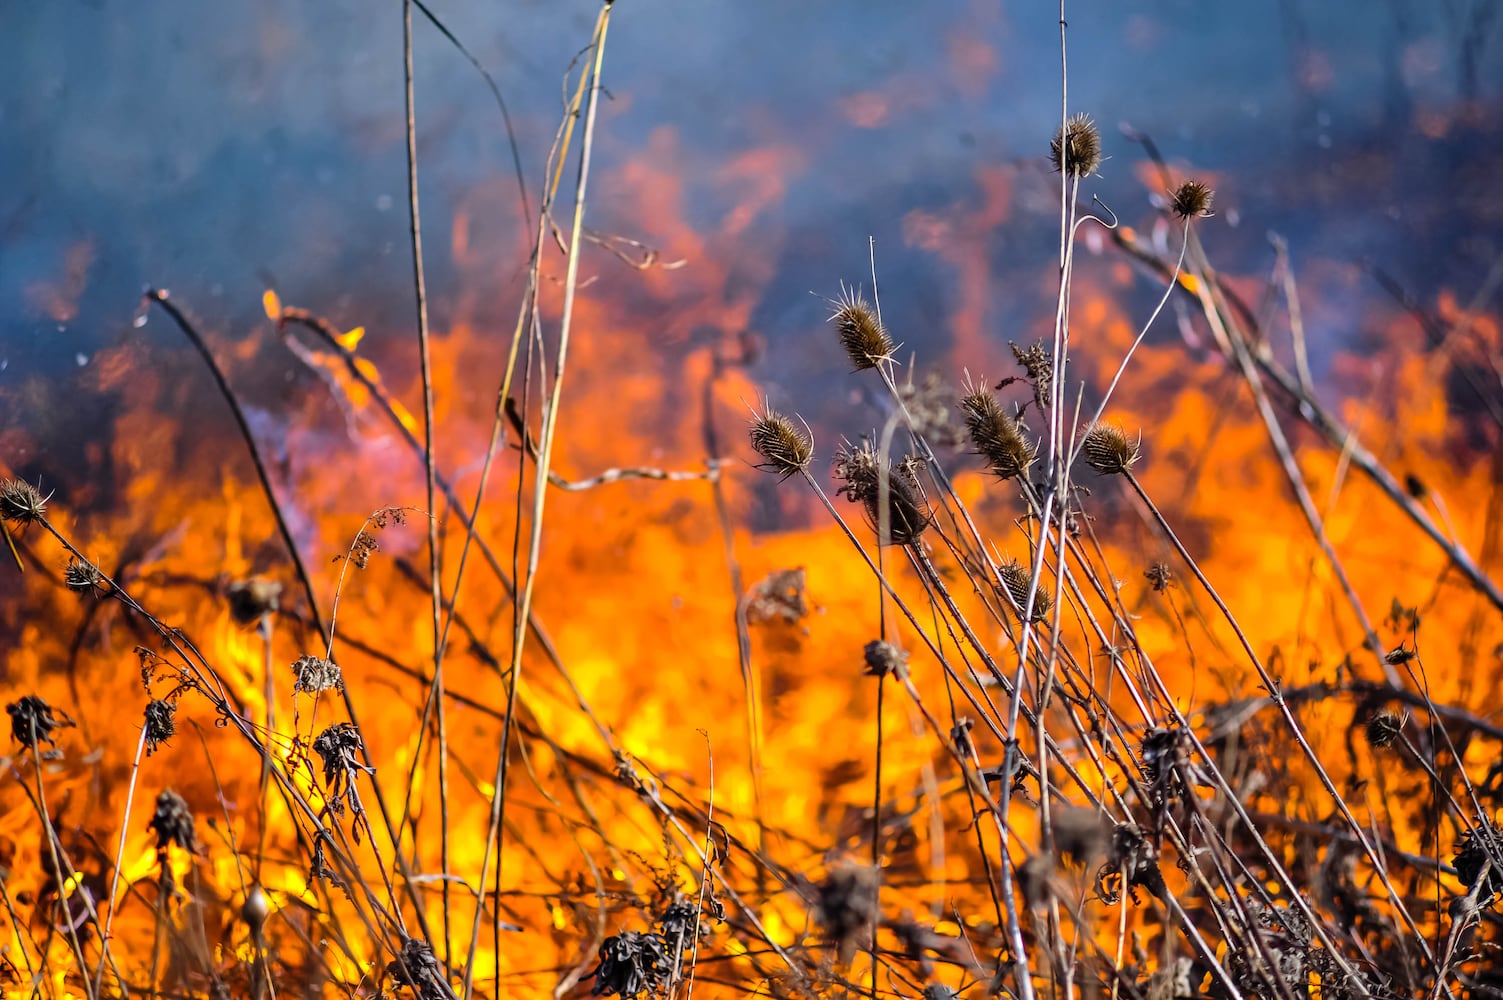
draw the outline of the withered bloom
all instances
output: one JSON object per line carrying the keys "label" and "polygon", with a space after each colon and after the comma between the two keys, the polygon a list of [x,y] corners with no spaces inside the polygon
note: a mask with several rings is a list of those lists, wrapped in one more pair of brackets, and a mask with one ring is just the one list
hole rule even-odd
{"label": "withered bloom", "polygon": [[1386,748],[1398,741],[1407,722],[1407,717],[1387,710],[1378,712],[1369,718],[1365,725],[1365,737],[1370,746],[1376,749]]}
{"label": "withered bloom", "polygon": [[47,504],[49,498],[42,495],[39,489],[22,480],[4,480],[0,485],[0,519],[25,524],[39,521],[44,518]]}
{"label": "withered bloom", "polygon": [[358,753],[362,746],[361,738],[357,728],[353,723],[344,722],[329,726],[314,740],[313,748],[322,761],[329,810],[336,814],[342,813],[345,802],[352,792],[354,771],[365,769],[358,761]]}
{"label": "withered bloom", "polygon": [[[1480,825],[1463,833],[1457,844],[1453,862],[1459,879],[1469,892],[1482,881],[1479,896],[1483,902],[1503,890],[1503,834],[1489,821],[1485,819]],[[1484,866],[1487,873],[1484,880]]]}
{"label": "withered bloom", "polygon": [[1401,645],[1385,654],[1384,658],[1387,663],[1391,665],[1397,666],[1405,664],[1417,658],[1418,654],[1413,650]]}
{"label": "withered bloom", "polygon": [[254,577],[249,579],[231,583],[226,591],[232,618],[241,625],[254,625],[265,617],[278,611],[282,587],[281,583],[261,577]]}
{"label": "withered bloom", "polygon": [[1150,792],[1156,804],[1163,805],[1181,798],[1185,791],[1183,777],[1185,769],[1189,766],[1191,749],[1187,732],[1178,726],[1156,727],[1148,728],[1142,739],[1140,746],[1143,773],[1150,786]]}
{"label": "withered bloom", "polygon": [[[1016,560],[1009,559],[998,566],[998,572],[1007,596],[1015,607],[1016,613],[1021,617],[1027,605],[1029,592],[1032,587],[1032,571],[1028,566]],[[1033,621],[1042,621],[1047,617],[1052,607],[1052,598],[1040,587],[1034,591]]]}
{"label": "withered bloom", "polygon": [[1172,210],[1181,219],[1199,218],[1209,216],[1214,196],[1213,190],[1203,183],[1191,180],[1183,183],[1171,195],[1170,202]]}
{"label": "withered bloom", "polygon": [[841,964],[849,963],[859,947],[872,932],[880,914],[877,896],[879,881],[877,873],[871,867],[863,865],[848,865],[831,870],[818,888],[815,903],[815,916],[827,940],[835,944]]}
{"label": "withered bloom", "polygon": [[340,667],[330,660],[305,654],[291,665],[295,676],[294,693],[315,693],[337,688],[342,685],[342,673]]}
{"label": "withered bloom", "polygon": [[1071,117],[1058,129],[1051,143],[1050,154],[1055,169],[1077,180],[1095,172],[1100,165],[1102,154],[1101,134],[1092,119],[1083,113]]}
{"label": "withered bloom", "polygon": [[1156,562],[1145,571],[1144,575],[1148,580],[1152,589],[1156,592],[1162,593],[1170,587],[1173,579],[1172,572],[1169,566],[1162,562]]}
{"label": "withered bloom", "polygon": [[807,433],[796,425],[791,418],[768,408],[764,414],[755,417],[751,427],[750,438],[753,449],[764,461],[756,467],[778,474],[786,479],[807,469],[813,454],[813,444]]}
{"label": "withered bloom", "polygon": [[418,938],[405,938],[399,956],[386,966],[386,973],[398,984],[414,988],[420,1000],[453,1000],[455,993],[446,978],[442,967],[429,944]]}
{"label": "withered bloom", "polygon": [[165,699],[155,699],[148,702],[145,708],[144,734],[146,753],[149,757],[175,734],[175,721],[176,703]]}
{"label": "withered bloom", "polygon": [[908,653],[889,642],[881,640],[873,640],[864,647],[864,657],[867,675],[876,676],[896,675],[900,679],[906,678],[908,671],[907,667]]}
{"label": "withered bloom", "polygon": [[673,962],[662,938],[658,933],[628,931],[607,938],[601,945],[599,951],[600,962],[593,974],[595,979],[590,993],[597,996],[619,995],[628,998],[633,998],[647,992],[656,993],[662,988],[671,972]]}
{"label": "withered bloom", "polygon": [[190,807],[180,795],[171,789],[165,789],[158,795],[153,815],[147,828],[157,836],[157,849],[159,853],[165,852],[169,844],[175,844],[187,852],[195,852],[197,848],[193,814]]}
{"label": "withered bloom", "polygon": [[[1014,342],[1008,342],[1017,364],[1024,369],[1024,378],[1033,387],[1035,400],[1041,408],[1044,404],[1044,400],[1050,396],[1053,376],[1052,358],[1051,349],[1042,342],[1037,342],[1026,349],[1021,348]],[[997,388],[1003,388],[1000,383]]]}
{"label": "withered bloom", "polygon": [[52,731],[70,724],[66,717],[59,719],[50,705],[37,695],[27,695],[6,706],[12,720],[12,732],[15,741],[29,748],[35,748],[40,740],[55,745],[55,741],[51,736]]}
{"label": "withered bloom", "polygon": [[81,594],[95,593],[105,585],[101,571],[91,562],[76,558],[71,558],[65,570],[64,577],[65,586],[71,591]]}
{"label": "withered bloom", "polygon": [[889,360],[897,348],[891,337],[883,326],[870,305],[858,294],[852,291],[843,291],[841,298],[835,301],[836,309],[831,316],[842,347],[858,372],[878,367],[884,361]]}
{"label": "withered bloom", "polygon": [[1139,446],[1119,428],[1108,425],[1096,424],[1087,430],[1082,443],[1081,452],[1087,464],[1096,471],[1104,475],[1124,474],[1135,464],[1139,456]]}
{"label": "withered bloom", "polygon": [[1165,890],[1164,880],[1158,866],[1158,852],[1144,830],[1136,824],[1120,824],[1113,830],[1107,861],[1098,871],[1096,877],[1097,892],[1106,903],[1114,904],[1120,901],[1123,889],[1136,901],[1136,888],[1144,888],[1157,897]]}
{"label": "withered bloom", "polygon": [[1026,438],[1019,422],[1005,413],[1000,403],[988,388],[983,386],[975,389],[963,397],[960,404],[973,447],[987,462],[989,471],[1004,480],[1023,476],[1035,459],[1036,449]]}
{"label": "withered bloom", "polygon": [[895,467],[878,457],[870,442],[864,441],[860,447],[844,446],[837,458],[833,475],[843,483],[836,492],[852,502],[862,504],[871,525],[878,530],[882,529],[881,507],[884,482],[886,487],[888,544],[906,545],[915,544],[932,521],[932,514],[916,473],[917,459],[906,458]]}

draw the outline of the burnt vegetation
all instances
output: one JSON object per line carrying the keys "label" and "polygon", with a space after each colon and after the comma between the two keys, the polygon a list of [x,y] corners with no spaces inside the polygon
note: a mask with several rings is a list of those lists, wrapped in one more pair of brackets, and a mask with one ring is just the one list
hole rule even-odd
{"label": "burnt vegetation", "polygon": [[[1054,326],[987,381],[962,370],[899,382],[899,345],[873,299],[841,286],[820,347],[863,391],[822,454],[804,420],[764,402],[733,442],[715,422],[716,381],[744,362],[716,355],[704,394],[705,471],[615,467],[590,480],[567,479],[553,464],[569,340],[550,328],[548,371],[508,369],[484,466],[428,446],[347,333],[268,294],[265,308],[280,337],[310,336],[422,471],[430,508],[388,507],[340,524],[343,550],[316,550],[301,519],[318,514],[282,496],[283,457],[269,462],[194,321],[159,290],[146,296],[200,351],[244,435],[245,505],[264,505],[252,554],[222,544],[227,567],[171,563],[138,538],[93,537],[68,500],[14,475],[0,480],[0,519],[23,580],[26,650],[15,653],[0,905],[0,975],[9,994],[48,997],[406,996],[429,1000],[522,995],[1006,998],[1491,1000],[1502,995],[1503,734],[1490,693],[1457,678],[1503,670],[1503,595],[1437,498],[1450,466],[1432,460],[1423,490],[1330,414],[1210,263],[1200,240],[1215,194],[1195,179],[1163,184],[1158,219],[1179,240],[1167,254],[1096,216],[1081,189],[1113,162],[1092,118],[1072,112],[1035,156],[1060,196],[1062,232],[1097,226],[1171,298],[1246,429],[1259,436],[1288,508],[1270,516],[1268,547],[1299,531],[1303,544],[1272,556],[1228,538],[1252,578],[1211,550],[1178,478],[1156,478],[1156,449],[1186,449],[1182,430],[1137,423],[1114,378],[1071,369],[1073,256],[1061,247]],[[630,581],[603,606],[587,588],[568,594],[569,622],[543,616],[534,592],[551,584],[543,534],[597,530],[551,519],[546,500],[627,480],[644,490],[699,490],[729,589],[716,633],[694,648]],[[1430,575],[1393,565],[1351,587],[1341,537],[1306,479],[1317,468],[1363,479],[1369,517],[1444,568]],[[737,488],[762,478],[789,510],[817,519],[805,566],[743,577]],[[572,208],[555,158],[539,227],[568,252],[560,305],[578,292],[587,158]],[[612,3],[604,4],[561,133],[589,150]],[[745,718],[652,710],[651,692],[671,688],[707,702],[715,688],[735,690]],[[567,322],[572,310],[543,308],[538,253],[516,329]],[[1266,619],[1288,611],[1287,593],[1305,594],[1296,646],[1271,642]],[[610,541],[620,558],[674,518],[660,512]],[[704,767],[669,742],[674,730],[703,731]],[[588,237],[644,271],[658,262],[595,233]],[[505,463],[511,495],[490,497],[475,483]],[[816,662],[826,632],[860,640]],[[721,577],[679,566],[686,594]],[[1214,452],[1217,427],[1197,426],[1191,443]],[[1378,584],[1389,613],[1370,621]]]}

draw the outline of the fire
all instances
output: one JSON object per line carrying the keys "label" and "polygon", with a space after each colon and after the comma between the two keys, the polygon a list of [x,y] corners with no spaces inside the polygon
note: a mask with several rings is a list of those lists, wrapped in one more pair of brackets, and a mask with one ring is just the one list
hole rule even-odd
{"label": "fire", "polygon": [[[617,172],[604,204],[662,254],[634,268],[592,249],[563,413],[531,628],[519,678],[509,676],[517,570],[510,539],[526,532],[531,463],[510,431],[479,506],[462,580],[458,573],[511,331],[479,319],[492,286],[474,280],[435,343],[440,472],[456,500],[425,511],[415,366],[379,361],[361,324],[344,331],[265,292],[266,327],[244,348],[213,338],[235,385],[277,365],[294,370],[293,389],[258,401],[250,419],[275,497],[313,586],[305,593],[262,485],[197,360],[164,348],[172,326],[158,311],[139,335],[94,359],[91,390],[111,402],[84,466],[15,468],[53,491],[45,525],[12,519],[27,573],[7,573],[8,687],[67,712],[55,745],[15,746],[0,807],[11,989],[81,995],[90,980],[170,993],[264,990],[268,964],[282,993],[373,994],[412,973],[389,968],[415,938],[480,992],[580,990],[610,938],[650,930],[669,904],[690,905],[705,927],[699,989],[718,996],[789,981],[788,953],[808,957],[847,874],[877,855],[882,871],[880,942],[910,991],[986,979],[1011,951],[991,890],[1003,853],[982,801],[1015,782],[1007,838],[1026,892],[1051,879],[1097,968],[1124,962],[1117,914],[1134,934],[1159,926],[1127,896],[1087,920],[1069,908],[1094,895],[1099,865],[1026,868],[1041,848],[1038,777],[1003,771],[1006,750],[986,724],[1004,716],[1022,628],[998,591],[967,576],[964,524],[938,517],[920,558],[882,549],[891,597],[806,482],[765,476],[745,442],[749,408],[776,390],[783,358],[749,359],[760,304],[773,265],[742,252],[807,160],[791,143],[748,149],[707,174],[723,211],[692,217],[677,136],[661,128]],[[1029,640],[1062,656],[1049,683],[1026,667],[1027,712],[1050,690],[1050,733],[1086,787],[1124,789],[1155,721],[1175,756],[1170,707],[1195,720],[1288,865],[1317,866],[1290,830],[1330,838],[1334,812],[1326,787],[1292,750],[1267,696],[1290,698],[1314,750],[1385,847],[1450,863],[1428,815],[1390,810],[1385,759],[1359,737],[1368,711],[1394,702],[1370,642],[1384,649],[1417,714],[1431,701],[1469,734],[1458,763],[1479,782],[1497,748],[1487,684],[1503,649],[1499,611],[1446,547],[1451,544],[1491,580],[1500,572],[1498,439],[1482,394],[1457,387],[1503,351],[1499,320],[1442,294],[1433,311],[1452,338],[1438,344],[1409,315],[1370,303],[1362,343],[1334,354],[1332,395],[1317,399],[1353,437],[1335,446],[1287,405],[1276,411],[1294,466],[1282,465],[1254,395],[1194,310],[1214,291],[1206,273],[1180,275],[1175,314],[1137,352],[1107,415],[1142,446],[1134,475],[1236,617],[1225,621],[1125,477],[1091,477],[1066,554],[1065,613]],[[902,217],[905,247],[932,258],[954,284],[948,348],[919,358],[919,370],[1015,377],[1018,367],[998,335],[986,242],[1041,196],[1014,168],[982,168],[973,194]],[[1145,320],[1128,302],[1146,279],[1106,249],[1075,274],[1071,385],[1106,386]],[[996,483],[959,447],[937,451],[994,557],[1030,565],[1038,526],[1015,485]],[[428,517],[440,520],[444,594],[454,613],[444,661],[446,768],[422,724],[434,666],[424,544]],[[836,441],[886,419],[878,409],[813,402],[814,478],[827,490]],[[503,241],[471,206],[455,220],[455,257],[473,278]],[[500,861],[487,838],[511,683],[517,688]],[[164,843],[152,810],[164,788],[191,805],[197,844]],[[815,301],[791,357],[844,364]],[[62,589],[63,539],[115,583],[81,596]],[[337,662],[342,684],[294,694],[293,664],[307,655]],[[146,754],[142,710],[154,698],[176,704],[175,735]],[[281,585],[275,604],[236,613],[230,587],[260,574]],[[887,636],[910,655],[905,670],[867,676],[866,644]],[[825,982],[866,983],[867,959],[853,932]],[[954,39],[962,79],[997,71],[990,48]],[[841,110],[862,129],[887,119],[887,96],[863,93]],[[83,251],[46,302],[60,320],[92,258]],[[542,266],[546,320],[558,317],[562,262],[553,252]],[[1155,673],[1169,693],[1149,721],[1135,707]],[[1259,279],[1216,274],[1215,291],[1253,298]],[[876,559],[859,506],[834,505]],[[1160,877],[1189,900],[1194,876],[1166,864]],[[1239,631],[1279,689],[1267,692],[1240,648]],[[1035,764],[1046,751],[1025,724],[1016,749]],[[1268,339],[1250,350],[1283,366],[1290,348]],[[1046,904],[1029,913],[1029,945],[1044,938]],[[1294,480],[1315,502],[1319,534],[1295,500]],[[1040,586],[1053,595],[1060,563],[1051,549]],[[950,627],[942,590],[979,641]],[[1408,510],[1374,470],[1405,482]],[[1143,869],[1115,859],[1126,889]],[[1081,801],[1055,761],[1049,779]],[[521,413],[536,418],[537,382]],[[8,454],[29,443],[11,428]]]}

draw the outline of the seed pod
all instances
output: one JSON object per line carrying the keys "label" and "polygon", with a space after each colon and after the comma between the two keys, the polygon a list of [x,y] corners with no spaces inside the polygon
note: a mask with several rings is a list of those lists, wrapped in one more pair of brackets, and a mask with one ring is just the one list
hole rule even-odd
{"label": "seed pod", "polygon": [[1102,153],[1101,136],[1096,124],[1086,114],[1078,114],[1071,117],[1058,129],[1051,143],[1051,157],[1055,170],[1076,179],[1082,178],[1095,172],[1100,165]]}
{"label": "seed pod", "polygon": [[764,414],[756,416],[751,426],[750,439],[754,451],[765,460],[756,467],[779,474],[784,480],[806,470],[812,459],[813,449],[811,438],[788,417],[768,408]]}
{"label": "seed pod", "polygon": [[1134,465],[1139,456],[1139,445],[1127,437],[1126,433],[1119,428],[1109,425],[1095,424],[1084,435],[1081,451],[1086,462],[1091,468],[1104,475],[1124,474]]}

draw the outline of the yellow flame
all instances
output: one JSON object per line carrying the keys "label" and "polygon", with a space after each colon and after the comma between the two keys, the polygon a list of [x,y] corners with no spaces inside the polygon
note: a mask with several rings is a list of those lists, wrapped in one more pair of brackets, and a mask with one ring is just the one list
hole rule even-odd
{"label": "yellow flame", "polygon": [[363,326],[357,326],[335,338],[337,343],[344,349],[348,351],[353,351],[363,338],[366,331]]}
{"label": "yellow flame", "polygon": [[274,290],[268,289],[262,294],[262,303],[265,313],[270,320],[277,321],[281,319],[282,307],[279,297]]}

